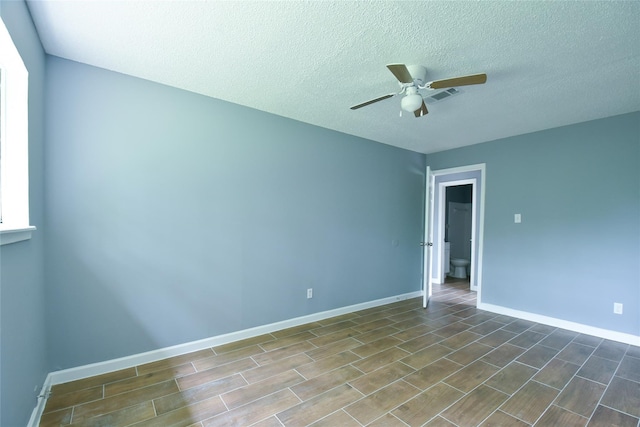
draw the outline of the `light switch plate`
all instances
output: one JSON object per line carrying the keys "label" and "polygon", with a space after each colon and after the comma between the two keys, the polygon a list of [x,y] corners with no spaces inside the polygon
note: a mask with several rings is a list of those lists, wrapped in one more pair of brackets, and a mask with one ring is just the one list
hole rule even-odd
{"label": "light switch plate", "polygon": [[514,222],[517,223],[521,223],[521,214],[514,214]]}

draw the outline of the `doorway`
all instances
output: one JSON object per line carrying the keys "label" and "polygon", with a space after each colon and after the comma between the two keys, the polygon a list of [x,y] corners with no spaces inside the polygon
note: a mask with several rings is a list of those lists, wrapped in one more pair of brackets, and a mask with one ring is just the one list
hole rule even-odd
{"label": "doorway", "polygon": [[[458,214],[465,220],[467,216],[471,218],[470,233],[463,229],[457,237],[459,246],[465,238],[469,240],[470,245],[454,249],[459,258],[470,259],[469,272],[470,289],[477,292],[477,303],[481,303],[482,261],[484,218],[485,170],[485,164],[480,164],[432,171],[433,179],[433,213],[430,218],[425,218],[432,236],[430,240],[433,244],[431,259],[431,282],[438,284],[444,283],[446,277],[445,242],[449,237],[446,227],[447,221],[447,204],[446,193],[448,188],[454,188],[465,185],[470,186],[471,198],[470,206],[458,206]],[[469,258],[463,256],[468,249]],[[464,208],[470,210],[470,212],[465,212]]]}
{"label": "doorway", "polygon": [[474,191],[477,186],[477,178],[462,180],[441,182],[439,194],[440,202],[437,206],[439,213],[435,227],[439,229],[439,234],[443,240],[438,257],[440,264],[438,275],[435,279],[436,283],[444,283],[448,275],[453,275],[449,267],[449,259],[447,259],[447,248],[450,259],[464,259],[470,262],[467,271],[471,290],[477,290],[475,270],[476,259],[474,247],[475,233],[477,226],[476,204],[474,202]]}
{"label": "doorway", "polygon": [[[468,201],[463,202],[453,201],[455,194],[462,189],[466,192],[467,188],[471,191],[471,184],[459,186],[451,186],[446,188],[445,214],[443,217],[445,220],[444,228],[445,252],[446,255],[446,243],[449,242],[449,251],[450,259],[462,259],[471,261],[472,257],[473,229],[473,205],[470,193]],[[444,259],[444,273],[454,273],[448,270],[447,260],[445,255]],[[469,276],[470,268],[466,268],[467,272],[466,276]]]}

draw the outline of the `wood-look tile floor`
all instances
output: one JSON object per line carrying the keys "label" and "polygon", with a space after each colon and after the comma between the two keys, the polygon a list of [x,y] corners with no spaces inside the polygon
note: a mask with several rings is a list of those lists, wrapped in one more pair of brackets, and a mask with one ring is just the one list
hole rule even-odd
{"label": "wood-look tile floor", "polygon": [[640,426],[640,348],[475,309],[475,294],[468,291],[468,282],[458,281],[436,287],[428,310],[423,309],[419,298],[372,308],[148,364],[54,386],[39,426],[187,426],[198,427],[221,426],[516,426]]}

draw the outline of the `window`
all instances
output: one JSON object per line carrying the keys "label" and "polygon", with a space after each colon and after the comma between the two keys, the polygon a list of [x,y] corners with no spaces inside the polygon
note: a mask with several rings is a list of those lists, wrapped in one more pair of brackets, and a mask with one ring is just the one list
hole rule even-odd
{"label": "window", "polygon": [[0,244],[7,244],[29,239],[35,227],[29,225],[28,147],[28,72],[2,20],[0,18]]}

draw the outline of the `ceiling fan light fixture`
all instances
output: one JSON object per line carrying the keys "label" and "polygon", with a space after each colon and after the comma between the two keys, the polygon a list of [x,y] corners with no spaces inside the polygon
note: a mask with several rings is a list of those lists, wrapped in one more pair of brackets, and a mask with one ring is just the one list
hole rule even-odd
{"label": "ceiling fan light fixture", "polygon": [[[425,67],[418,65],[397,64],[388,64],[387,68],[396,78],[401,88],[400,92],[394,94],[390,94],[350,107],[352,111],[392,97],[396,95],[404,95],[400,103],[401,108],[400,117],[403,111],[414,113],[415,117],[421,117],[429,113],[425,103],[431,101],[431,103],[459,92],[454,87],[459,86],[476,85],[485,83],[487,79],[486,74],[481,74],[469,75],[434,81],[425,83],[427,71]],[[446,89],[430,96],[428,92],[438,89]],[[426,99],[417,91],[427,89]]]}
{"label": "ceiling fan light fixture", "polygon": [[419,94],[415,93],[413,94],[409,94],[402,98],[401,102],[401,106],[402,110],[409,112],[413,112],[421,108],[423,99]]}

